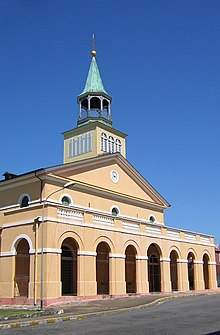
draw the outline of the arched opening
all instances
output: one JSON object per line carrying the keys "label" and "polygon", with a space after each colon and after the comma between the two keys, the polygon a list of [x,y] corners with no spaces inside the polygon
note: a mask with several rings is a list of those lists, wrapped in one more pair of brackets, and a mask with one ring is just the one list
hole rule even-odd
{"label": "arched opening", "polygon": [[88,99],[86,98],[81,101],[80,110],[79,117],[80,121],[82,119],[84,119],[88,117]]}
{"label": "arched opening", "polygon": [[129,245],[126,249],[125,254],[126,258],[125,259],[125,271],[126,289],[126,293],[136,293],[136,255],[137,253],[135,248],[131,245]]}
{"label": "arched opening", "polygon": [[203,259],[203,271],[204,283],[204,287],[205,289],[209,289],[210,288],[209,285],[209,271],[208,266],[209,258],[207,254],[204,254]]}
{"label": "arched opening", "polygon": [[102,117],[106,118],[106,119],[110,120],[110,114],[109,110],[110,112],[110,106],[109,108],[110,102],[108,101],[109,100],[103,99],[103,104]]}
{"label": "arched opening", "polygon": [[189,286],[189,290],[195,290],[194,275],[194,260],[195,258],[193,253],[191,251],[188,255],[187,259],[188,261],[188,276]]}
{"label": "arched opening", "polygon": [[92,97],[90,100],[90,107],[89,116],[94,117],[100,117],[101,109],[101,102],[99,97]]}
{"label": "arched opening", "polygon": [[177,291],[178,289],[178,278],[177,263],[178,255],[176,251],[174,249],[170,254],[170,269],[171,287],[172,291]]}
{"label": "arched opening", "polygon": [[61,273],[62,291],[62,295],[77,295],[77,256],[78,246],[74,239],[70,238],[66,238],[63,242],[61,248],[62,252],[61,257]]}
{"label": "arched opening", "polygon": [[96,273],[97,289],[97,293],[98,295],[103,294],[109,295],[109,255],[110,249],[107,243],[103,242],[100,242],[97,247],[96,252],[97,252],[96,263]]}
{"label": "arched opening", "polygon": [[148,269],[149,287],[149,291],[152,292],[160,292],[161,290],[161,279],[160,260],[160,251],[158,247],[154,244],[151,244],[148,250]]}
{"label": "arched opening", "polygon": [[21,239],[18,243],[16,248],[15,265],[14,289],[14,296],[17,296],[28,297],[29,276],[30,268],[30,260],[29,249],[29,245],[26,239]]}
{"label": "arched opening", "polygon": [[21,208],[29,206],[29,199],[27,195],[25,195],[22,199],[20,205]]}

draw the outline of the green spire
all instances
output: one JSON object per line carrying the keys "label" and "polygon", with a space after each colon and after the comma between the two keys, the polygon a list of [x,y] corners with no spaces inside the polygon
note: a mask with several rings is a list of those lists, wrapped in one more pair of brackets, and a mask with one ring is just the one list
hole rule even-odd
{"label": "green spire", "polygon": [[92,55],[92,58],[89,70],[87,77],[86,83],[83,91],[80,95],[87,93],[103,93],[107,94],[107,93],[104,88],[100,74],[97,63],[95,58],[96,57]]}

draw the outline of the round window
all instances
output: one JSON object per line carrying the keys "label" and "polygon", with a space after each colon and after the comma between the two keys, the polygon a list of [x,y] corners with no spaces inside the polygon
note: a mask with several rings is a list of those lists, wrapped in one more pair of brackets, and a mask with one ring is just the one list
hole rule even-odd
{"label": "round window", "polygon": [[64,196],[61,201],[62,203],[62,205],[69,206],[71,203],[71,201],[69,197],[65,196]]}
{"label": "round window", "polygon": [[113,207],[112,210],[112,214],[113,216],[117,216],[119,214],[119,210],[115,207]]}
{"label": "round window", "polygon": [[155,218],[155,217],[151,215],[149,218],[149,221],[152,223],[154,223],[156,219]]}

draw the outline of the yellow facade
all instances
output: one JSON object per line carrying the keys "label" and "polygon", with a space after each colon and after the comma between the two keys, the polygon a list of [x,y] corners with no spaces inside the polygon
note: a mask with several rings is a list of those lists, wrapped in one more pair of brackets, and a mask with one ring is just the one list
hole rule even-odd
{"label": "yellow facade", "polygon": [[[119,297],[131,294],[148,294],[152,292],[163,292],[216,289],[216,271],[214,237],[170,227],[164,223],[164,212],[170,205],[126,160],[126,151],[125,134],[112,127],[110,103],[111,98],[104,89],[93,54],[92,62],[84,91],[77,99],[80,106],[78,123],[77,127],[64,133],[64,163],[58,166],[33,171],[17,176],[5,172],[5,179],[0,181],[0,304],[38,304],[42,307],[57,302],[101,297],[106,295]],[[92,87],[95,78],[97,91]]]}
{"label": "yellow facade", "polygon": [[[104,124],[97,121],[69,130],[63,133],[64,137],[64,164],[75,161],[94,157],[102,154],[105,152],[101,148],[101,136],[103,132],[107,137],[112,136],[115,140],[115,138],[121,141],[121,154],[126,158],[126,144],[125,140],[126,134],[123,133]],[[89,133],[91,136],[91,150],[85,153],[81,153],[70,158],[69,151],[69,143],[71,139],[76,139],[80,136],[84,136]]]}
{"label": "yellow facade", "polygon": [[[1,198],[1,222],[0,297],[1,303],[13,303],[21,301],[46,304],[80,298],[101,296],[105,294],[113,296],[123,296],[130,293],[145,294],[156,291],[170,292],[174,289],[179,291],[211,289],[216,289],[216,275],[213,237],[168,227],[164,223],[164,211],[169,205],[120,154],[116,153],[67,164],[26,174],[0,182]],[[16,263],[29,262],[28,278],[22,278],[22,269],[16,269]],[[189,287],[189,255],[192,255],[193,271],[193,287]],[[22,194],[28,194],[29,200],[28,206],[20,207],[19,200]],[[18,251],[20,241],[26,241],[27,253]],[[118,175],[117,183],[111,177],[111,171],[116,171]],[[71,200],[70,204],[61,204],[64,195]],[[176,254],[175,265],[171,264],[171,252]],[[153,278],[152,269],[158,271],[158,277]],[[62,188],[66,183],[72,181],[70,188]],[[71,276],[72,285],[63,277]],[[111,211],[115,206],[118,210],[117,216]],[[208,274],[205,274],[205,258]],[[157,281],[155,288],[152,280]],[[154,223],[149,219],[155,217]],[[98,279],[100,270],[102,278]],[[99,251],[100,245],[103,250]]]}

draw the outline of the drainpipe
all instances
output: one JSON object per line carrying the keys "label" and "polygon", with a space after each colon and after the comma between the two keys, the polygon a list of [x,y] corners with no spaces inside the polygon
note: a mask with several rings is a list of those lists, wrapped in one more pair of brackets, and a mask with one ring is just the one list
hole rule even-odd
{"label": "drainpipe", "polygon": [[35,170],[35,174],[36,178],[38,178],[39,179],[41,184],[40,185],[40,203],[42,203],[42,197],[43,185],[43,181],[37,174]]}
{"label": "drainpipe", "polygon": [[35,247],[34,264],[34,305],[37,305],[37,268],[38,262],[37,264],[38,244],[38,234],[39,222],[39,218],[38,216],[35,220],[34,218],[34,222],[35,240]]}
{"label": "drainpipe", "polygon": [[[34,221],[35,240],[35,247],[34,264],[34,305],[37,305],[37,283],[38,265],[38,233],[40,221],[39,223],[39,217],[37,217]],[[35,175],[38,180],[40,180],[40,203],[42,203],[43,182],[43,180],[38,176],[36,171],[35,170]]]}
{"label": "drainpipe", "polygon": [[2,237],[1,236],[3,229],[4,228],[0,227],[0,254],[1,252],[1,247]]}

